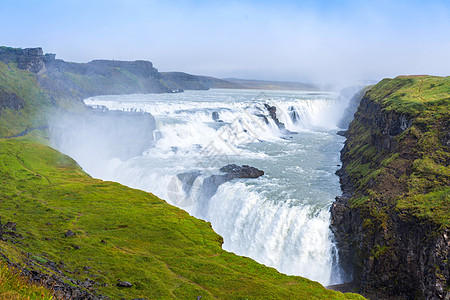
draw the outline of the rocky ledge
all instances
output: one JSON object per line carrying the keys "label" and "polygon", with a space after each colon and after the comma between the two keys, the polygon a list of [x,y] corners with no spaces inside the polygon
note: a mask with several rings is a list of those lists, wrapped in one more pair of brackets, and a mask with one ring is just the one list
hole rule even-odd
{"label": "rocky ledge", "polygon": [[[87,277],[85,281],[80,281],[72,278],[67,275],[71,272],[65,269],[65,263],[61,262],[57,263],[49,260],[45,253],[41,255],[46,258],[39,261],[35,259],[38,256],[27,253],[23,254],[26,258],[23,261],[25,265],[11,262],[6,255],[0,251],[0,257],[11,267],[31,282],[42,285],[54,291],[55,295],[57,299],[65,299],[78,300],[85,299],[94,300],[111,299],[95,292],[95,287],[101,284]],[[13,222],[8,222],[2,225],[0,217],[0,238],[2,241],[9,242],[14,244],[23,242],[24,238],[21,234],[17,233],[17,223]],[[48,270],[48,274],[38,270],[39,269]]]}
{"label": "rocky ledge", "polygon": [[19,110],[23,108],[25,105],[25,101],[14,93],[2,91],[0,89],[0,114],[3,109],[8,108],[15,110]]}

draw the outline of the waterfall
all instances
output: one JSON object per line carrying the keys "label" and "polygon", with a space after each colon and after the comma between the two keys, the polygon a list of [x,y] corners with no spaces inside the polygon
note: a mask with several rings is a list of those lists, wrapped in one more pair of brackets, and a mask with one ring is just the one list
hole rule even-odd
{"label": "waterfall", "polygon": [[[341,283],[336,252],[329,226],[329,208],[335,196],[341,194],[338,179],[334,173],[339,163],[339,153],[344,139],[336,135],[338,116],[343,105],[335,100],[335,95],[330,93],[292,92],[269,91],[265,92],[230,90],[212,90],[208,91],[193,91],[177,94],[127,95],[123,96],[99,96],[86,99],[85,104],[95,107],[105,107],[113,111],[145,112],[151,114],[156,122],[150,146],[141,153],[131,158],[109,157],[103,165],[89,168],[90,161],[85,158],[91,155],[82,143],[66,148],[61,140],[50,137],[55,147],[74,157],[92,176],[119,182],[128,186],[148,191],[187,211],[192,215],[210,222],[216,232],[224,237],[223,249],[247,256],[289,275],[300,275],[320,282],[325,285]],[[256,179],[235,179],[219,184],[214,194],[206,199],[202,193],[204,180],[210,176],[221,174],[219,168],[229,163],[244,164],[264,170],[265,175]],[[65,135],[68,141],[77,130],[75,126],[71,129],[53,136]],[[88,140],[96,140],[91,136]],[[89,126],[95,127],[95,122]]]}

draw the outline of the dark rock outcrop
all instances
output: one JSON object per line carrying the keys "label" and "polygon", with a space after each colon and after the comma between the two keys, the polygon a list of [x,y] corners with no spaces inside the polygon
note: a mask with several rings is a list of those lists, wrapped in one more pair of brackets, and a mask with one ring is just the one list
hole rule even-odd
{"label": "dark rock outcrop", "polygon": [[[86,279],[86,282],[81,282],[65,275],[64,264],[63,262],[57,263],[50,261],[45,253],[41,255],[47,258],[45,264],[32,259],[36,255],[26,254],[27,258],[23,261],[25,265],[14,263],[8,259],[0,249],[0,255],[3,261],[31,282],[44,286],[54,292],[57,299],[67,299],[80,300],[84,299],[95,300],[111,299],[96,293],[93,290],[89,291],[85,289],[100,284],[90,279]],[[17,227],[17,222],[8,222],[3,225],[0,218],[0,240],[7,241],[13,243],[21,242],[17,239],[24,239],[21,234],[16,233]],[[41,265],[41,268],[47,268],[56,273],[51,275],[35,269],[36,265]],[[71,282],[72,284],[66,283]]]}
{"label": "dark rock outcrop", "polygon": [[8,108],[16,110],[20,110],[20,109],[24,108],[25,104],[24,100],[14,93],[2,91],[0,89],[0,114],[3,109]]}
{"label": "dark rock outcrop", "polygon": [[[277,110],[276,106],[272,106],[266,103],[264,105],[264,109],[262,108],[257,108],[257,113],[256,111],[255,116],[262,118],[265,123],[269,125],[269,120],[273,120],[273,121],[283,134],[294,134],[295,132],[290,131],[285,128],[285,124],[280,121],[277,116]],[[290,111],[290,113],[291,117],[296,118],[300,118],[295,110],[294,111]]]}
{"label": "dark rock outcrop", "polygon": [[257,178],[264,175],[264,171],[260,170],[256,168],[245,165],[239,166],[234,164],[230,164],[220,168],[220,171],[226,174],[212,175],[204,179],[202,185],[201,190],[201,194],[197,208],[197,212],[201,216],[206,217],[209,210],[210,202],[211,197],[213,197],[220,185],[227,182],[237,178]]}
{"label": "dark rock outcrop", "polygon": [[239,166],[235,164],[230,164],[218,169],[222,172],[226,173],[227,178],[231,178],[229,180],[236,178],[257,178],[264,175],[264,171],[258,169],[250,166],[246,165]]}
{"label": "dark rock outcrop", "polygon": [[46,71],[45,62],[48,56],[44,55],[42,48],[29,48],[21,49],[5,47],[0,47],[0,61],[7,63],[13,62],[17,63],[17,67],[20,69],[27,70],[34,73],[38,74],[42,74]]}
{"label": "dark rock outcrop", "polygon": [[277,110],[275,106],[271,106],[268,104],[264,104],[265,107],[269,113],[270,118],[274,121],[278,128],[282,130],[285,130],[285,125],[281,122],[278,120],[276,112]]}
{"label": "dark rock outcrop", "polygon": [[264,171],[258,169],[247,165],[240,166],[233,164],[229,164],[219,169],[223,174],[211,175],[203,179],[201,186],[193,193],[194,183],[198,178],[202,176],[201,172],[196,170],[189,172],[177,174],[178,181],[171,181],[168,187],[170,199],[179,206],[187,205],[188,206],[193,205],[195,201],[199,201],[198,210],[199,213],[205,215],[208,210],[211,197],[216,193],[219,186],[224,183],[237,178],[257,178],[264,175]]}
{"label": "dark rock outcrop", "polygon": [[299,121],[300,119],[300,117],[298,113],[295,108],[296,107],[290,106],[288,109],[291,120],[295,123]]}
{"label": "dark rock outcrop", "polygon": [[212,175],[204,179],[202,189],[202,198],[208,199],[212,197],[216,192],[219,186],[224,183],[237,178],[257,178],[264,175],[264,171],[258,169],[250,166],[246,165],[239,166],[234,164],[230,164],[218,169],[222,172],[226,174],[220,175]]}
{"label": "dark rock outcrop", "polygon": [[75,233],[70,230],[69,230],[65,232],[64,236],[66,237],[70,237],[75,235]]}
{"label": "dark rock outcrop", "polygon": [[129,282],[125,281],[119,281],[116,285],[119,287],[129,288],[133,286],[133,284]]}
{"label": "dark rock outcrop", "polygon": [[190,193],[192,188],[195,181],[201,174],[201,172],[199,171],[191,171],[193,172],[181,173],[177,175],[177,176],[180,181],[181,181],[182,185],[182,189],[185,194],[189,194]]}
{"label": "dark rock outcrop", "polygon": [[213,121],[217,122],[221,120],[219,120],[220,118],[219,113],[216,111],[215,110],[212,114],[212,117]]}
{"label": "dark rock outcrop", "polygon": [[9,241],[14,244],[19,243],[19,244],[23,243],[21,242],[24,238],[21,234],[16,232],[16,228],[17,224],[14,222],[7,222],[4,226],[1,222],[1,216],[0,218],[0,240],[5,241]]}
{"label": "dark rock outcrop", "polygon": [[[46,274],[42,272],[35,270],[29,270],[16,264],[11,264],[15,269],[19,269],[21,271],[21,275],[29,278],[30,281],[44,286],[54,291],[57,299],[86,300],[97,300],[110,299],[109,297],[94,293],[85,289],[91,288],[96,283],[89,279],[83,282],[81,282],[75,279],[68,278],[65,276],[59,276],[55,274],[51,275]],[[66,283],[64,280],[72,282],[72,284]]]}

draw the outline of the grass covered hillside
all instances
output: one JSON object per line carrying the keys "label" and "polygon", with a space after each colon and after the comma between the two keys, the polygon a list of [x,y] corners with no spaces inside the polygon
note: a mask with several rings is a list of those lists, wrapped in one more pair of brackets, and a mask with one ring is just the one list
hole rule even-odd
{"label": "grass covered hillside", "polygon": [[42,126],[46,124],[44,111],[48,109],[51,105],[50,97],[41,89],[34,74],[26,70],[18,69],[15,63],[6,64],[0,61],[0,137],[12,136],[31,128]]}
{"label": "grass covered hillside", "polygon": [[[41,88],[38,80],[40,75],[19,69],[14,62],[6,63],[0,62],[0,257],[4,264],[13,265],[24,274],[54,290],[56,297],[70,297],[74,299],[89,299],[93,295],[100,299],[107,297],[114,299],[165,299],[169,298],[194,299],[201,295],[203,299],[269,298],[275,299],[359,299],[359,294],[344,294],[326,289],[318,283],[299,277],[281,274],[252,260],[221,250],[222,238],[213,231],[209,223],[193,218],[183,211],[148,193],[123,186],[117,183],[97,180],[84,173],[74,160],[47,146],[45,113],[51,108],[71,105],[69,101]],[[28,299],[25,292],[35,293],[35,286],[13,287],[2,279],[0,289],[2,293],[14,293],[17,288],[25,290],[23,298]],[[53,295],[44,291],[44,299]]]}

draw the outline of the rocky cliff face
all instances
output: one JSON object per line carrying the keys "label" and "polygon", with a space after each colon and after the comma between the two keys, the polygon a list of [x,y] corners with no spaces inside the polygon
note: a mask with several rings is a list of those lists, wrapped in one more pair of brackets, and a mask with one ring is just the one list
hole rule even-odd
{"label": "rocky cliff face", "polygon": [[3,109],[8,108],[16,110],[19,110],[24,107],[25,103],[25,101],[17,95],[16,94],[11,92],[7,92],[0,90],[0,114]]}
{"label": "rocky cliff face", "polygon": [[[449,84],[448,79],[411,78],[397,78],[390,81],[385,81],[372,88],[364,96],[346,134],[347,140],[341,154],[343,166],[339,172],[344,195],[337,198],[331,209],[332,217],[332,228],[337,240],[342,266],[360,288],[361,292],[380,298],[391,296],[413,299],[450,299],[450,274],[449,270],[450,252],[450,232],[448,228],[450,197],[449,182],[449,149],[444,140],[449,130],[448,121],[448,88],[442,93],[431,94],[437,80],[442,87]],[[409,90],[418,91],[423,93],[419,98],[425,106],[417,106],[410,110],[410,104],[417,105],[416,95],[410,103],[407,94]],[[425,85],[430,80],[430,84],[429,97]]]}
{"label": "rocky cliff face", "polygon": [[61,60],[49,58],[46,62],[46,69],[45,76],[40,76],[38,79],[41,85],[50,92],[55,97],[78,100],[97,95],[114,94],[153,93],[159,93],[170,92],[171,90],[162,80],[161,76],[157,69],[153,67],[152,63],[147,61],[121,61],[95,60],[88,63],[72,63]]}
{"label": "rocky cliff face", "polygon": [[39,74],[43,74],[46,70],[45,65],[45,61],[48,56],[44,55],[42,48],[30,48],[20,49],[5,47],[0,47],[0,61],[7,62],[16,62],[19,69],[27,70],[34,73]]}

